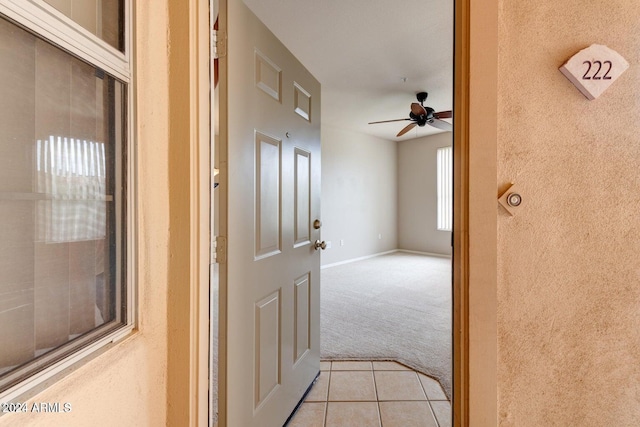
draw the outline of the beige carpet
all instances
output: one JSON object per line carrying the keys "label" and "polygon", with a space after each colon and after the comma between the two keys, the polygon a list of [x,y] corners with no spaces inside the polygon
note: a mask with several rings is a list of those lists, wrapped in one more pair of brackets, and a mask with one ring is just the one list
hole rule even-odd
{"label": "beige carpet", "polygon": [[451,259],[398,252],[347,264],[323,269],[321,273],[321,358],[326,359],[349,359],[396,360],[416,370],[439,380],[450,399],[451,396],[452,318]]}

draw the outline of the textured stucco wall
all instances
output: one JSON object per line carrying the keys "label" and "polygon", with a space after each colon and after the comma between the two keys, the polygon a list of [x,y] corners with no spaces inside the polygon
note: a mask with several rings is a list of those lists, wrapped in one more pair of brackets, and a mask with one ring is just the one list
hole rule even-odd
{"label": "textured stucco wall", "polygon": [[167,1],[144,2],[137,1],[137,96],[139,193],[138,241],[139,245],[138,291],[139,307],[139,332],[78,369],[33,398],[28,402],[70,402],[73,410],[67,413],[19,413],[0,417],[0,426],[154,426],[166,425],[167,377],[167,310],[169,223],[169,201],[166,195],[169,181],[168,136]]}
{"label": "textured stucco wall", "polygon": [[[640,415],[640,244],[640,171],[639,82],[640,74],[640,4],[637,0],[581,1],[499,1],[498,110],[498,183],[502,188],[511,180],[519,185],[524,201],[516,216],[510,217],[500,208],[498,215],[498,415],[500,426],[626,426],[637,425]],[[557,69],[577,51],[594,43],[606,44],[626,58],[632,66],[597,100],[587,101]]]}

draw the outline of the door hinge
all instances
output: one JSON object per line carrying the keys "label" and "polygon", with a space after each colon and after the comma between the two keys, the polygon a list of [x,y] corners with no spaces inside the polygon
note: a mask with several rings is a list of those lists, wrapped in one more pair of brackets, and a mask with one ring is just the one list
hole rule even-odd
{"label": "door hinge", "polygon": [[220,264],[226,263],[227,257],[227,241],[226,237],[222,236],[216,236],[215,240],[213,241],[211,247],[211,264],[215,263]]}
{"label": "door hinge", "polygon": [[213,51],[212,54],[215,59],[225,57],[227,52],[227,37],[226,32],[219,30],[212,30],[212,47]]}

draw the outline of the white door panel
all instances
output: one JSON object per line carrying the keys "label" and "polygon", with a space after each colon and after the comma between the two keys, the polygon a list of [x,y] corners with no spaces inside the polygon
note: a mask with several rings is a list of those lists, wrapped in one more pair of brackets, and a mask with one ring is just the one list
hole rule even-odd
{"label": "white door panel", "polygon": [[226,394],[226,419],[228,427],[278,427],[283,425],[319,371],[319,275],[320,253],[313,248],[313,242],[320,237],[320,231],[313,228],[312,223],[320,215],[320,84],[309,73],[248,9],[240,0],[228,0],[221,8],[220,29],[228,34],[227,55],[221,59],[220,103],[227,106],[227,115],[221,117],[221,154],[221,194],[223,198],[220,223],[226,231],[228,246],[227,264],[221,267],[221,287],[226,289]]}

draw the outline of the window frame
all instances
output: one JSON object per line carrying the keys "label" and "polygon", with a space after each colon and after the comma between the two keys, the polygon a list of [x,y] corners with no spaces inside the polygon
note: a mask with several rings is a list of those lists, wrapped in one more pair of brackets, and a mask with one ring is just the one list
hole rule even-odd
{"label": "window frame", "polygon": [[[137,147],[135,135],[135,94],[134,67],[132,59],[134,55],[134,0],[124,0],[124,52],[120,51],[82,27],[43,0],[5,0],[0,5],[0,13],[21,26],[80,59],[102,69],[124,83],[128,89],[125,91],[127,112],[123,124],[126,128],[126,152],[120,153],[126,160],[126,169],[122,175],[125,192],[121,199],[125,210],[124,223],[117,226],[121,231],[124,224],[124,240],[120,248],[124,253],[124,271],[122,287],[122,298],[126,298],[126,310],[122,313],[123,321],[119,327],[112,326],[112,330],[97,338],[91,337],[77,348],[67,350],[68,354],[62,354],[57,361],[18,381],[0,394],[0,401],[9,402],[27,398],[39,392],[70,372],[76,367],[107,350],[116,343],[131,335],[137,327],[137,179]],[[118,257],[115,262],[121,262],[122,258]],[[102,328],[98,327],[91,331],[96,331]],[[37,363],[37,357],[31,361]]]}

